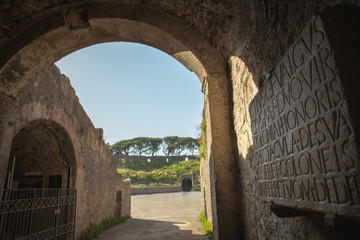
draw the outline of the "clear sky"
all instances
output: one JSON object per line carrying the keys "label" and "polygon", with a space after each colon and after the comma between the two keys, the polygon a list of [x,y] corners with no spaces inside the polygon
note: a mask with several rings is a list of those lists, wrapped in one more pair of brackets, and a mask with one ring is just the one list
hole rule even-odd
{"label": "clear sky", "polygon": [[65,57],[56,63],[62,73],[69,77],[71,82],[82,105],[96,128],[103,128],[105,141],[111,144],[121,140],[137,137],[154,137],[177,136],[183,137],[187,136],[194,137],[196,132],[195,128],[200,124],[203,105],[203,95],[201,91],[201,84],[195,74],[188,70],[179,62],[164,52],[145,45],[120,42],[122,43],[110,43],[95,45],[75,52]]}

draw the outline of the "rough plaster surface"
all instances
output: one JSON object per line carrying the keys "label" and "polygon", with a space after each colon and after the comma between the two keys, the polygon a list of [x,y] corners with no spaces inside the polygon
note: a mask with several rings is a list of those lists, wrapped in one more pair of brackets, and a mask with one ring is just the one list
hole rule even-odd
{"label": "rough plaster surface", "polygon": [[[58,129],[62,129],[66,132],[67,138],[67,148],[73,148],[75,159],[73,159],[74,175],[75,183],[71,185],[78,190],[76,213],[76,234],[78,234],[88,226],[90,222],[99,222],[104,218],[108,216],[114,216],[115,212],[115,204],[116,190],[123,190],[122,199],[123,197],[122,215],[130,215],[130,183],[122,181],[121,176],[117,174],[116,167],[116,161],[106,146],[102,138],[101,131],[95,129],[79,102],[74,90],[71,86],[69,81],[65,76],[61,75],[59,70],[53,65],[49,70],[45,71],[21,97],[16,105],[11,105],[8,112],[3,119],[8,125],[8,134],[0,136],[3,144],[0,153],[4,156],[9,155],[12,140],[16,135],[15,144],[22,146],[31,146],[31,141],[32,137],[41,136],[41,134],[35,134],[27,138],[26,142],[22,142],[26,135],[22,129],[27,131],[31,128],[34,134],[37,130],[41,132],[41,126],[47,123],[54,125],[59,125]],[[45,155],[45,160],[49,153],[57,157],[58,145],[54,145],[54,149],[43,150],[39,149],[37,154],[41,154]],[[1,157],[1,164],[5,170],[8,163],[8,157]],[[45,138],[44,143],[47,147],[51,146],[49,139]],[[41,146],[42,140],[38,137],[38,141],[32,145]],[[3,187],[4,177],[6,175],[1,175],[1,187]],[[62,162],[53,158],[54,164]],[[44,170],[49,171],[51,164]],[[57,136],[60,142],[61,137]],[[61,150],[66,152],[66,148]],[[53,131],[57,131],[54,127]],[[39,122],[38,126],[35,125]]]}

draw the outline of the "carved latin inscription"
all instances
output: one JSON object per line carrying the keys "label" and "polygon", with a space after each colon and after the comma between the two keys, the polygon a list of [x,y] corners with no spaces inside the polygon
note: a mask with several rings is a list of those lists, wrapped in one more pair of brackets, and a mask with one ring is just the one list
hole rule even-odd
{"label": "carved latin inscription", "polygon": [[344,93],[335,62],[333,53],[330,47],[320,18],[313,18],[310,24],[306,26],[301,36],[288,51],[250,105],[250,112],[254,146],[256,155],[258,192],[262,201],[287,206],[351,216],[360,216],[360,183],[358,151]]}

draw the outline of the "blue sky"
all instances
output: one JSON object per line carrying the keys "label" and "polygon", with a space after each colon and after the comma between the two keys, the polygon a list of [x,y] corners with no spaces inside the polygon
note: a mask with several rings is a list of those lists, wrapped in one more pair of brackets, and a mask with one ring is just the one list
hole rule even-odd
{"label": "blue sky", "polygon": [[203,96],[200,82],[194,73],[188,70],[175,59],[163,52],[154,48],[139,44],[121,42],[123,43],[110,43],[95,45],[75,52],[65,57],[56,63],[62,73],[69,77],[72,84],[80,101],[96,128],[103,128],[105,141],[113,144],[120,140],[143,136],[149,137],[184,136],[195,137],[196,126],[200,124],[203,105]]}

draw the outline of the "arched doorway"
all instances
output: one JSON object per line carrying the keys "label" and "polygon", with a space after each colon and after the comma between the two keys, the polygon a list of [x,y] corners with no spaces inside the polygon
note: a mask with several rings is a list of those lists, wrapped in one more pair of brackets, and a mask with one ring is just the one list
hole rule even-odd
{"label": "arched doorway", "polygon": [[182,190],[185,191],[191,191],[192,189],[192,183],[191,179],[187,178],[184,178],[182,181],[181,186],[182,184]]}
{"label": "arched doorway", "polygon": [[[19,97],[25,87],[32,83],[33,79],[53,63],[70,53],[82,48],[98,43],[116,41],[125,41],[143,43],[162,50],[177,59],[188,68],[196,73],[203,85],[203,90],[205,97],[205,112],[207,124],[208,161],[213,163],[211,173],[216,174],[216,181],[211,181],[212,202],[214,233],[219,232],[225,239],[236,235],[238,218],[235,210],[238,206],[236,193],[238,180],[237,165],[234,152],[231,124],[231,101],[229,87],[227,61],[221,51],[212,44],[210,39],[198,32],[197,28],[180,18],[144,4],[114,3],[87,3],[83,6],[62,4],[61,9],[49,7],[43,14],[35,16],[15,31],[16,35],[8,41],[2,42],[0,50],[3,54],[0,57],[0,74],[4,83],[0,87],[0,91],[7,93],[6,99],[10,102]],[[6,155],[7,148],[0,148],[0,154]],[[0,134],[3,129],[0,123]],[[4,103],[4,108],[9,107]],[[229,169],[226,173],[223,169]]]}
{"label": "arched doorway", "polygon": [[[60,188],[73,188],[75,180],[74,170],[75,164],[75,157],[73,147],[70,139],[64,128],[54,122],[46,120],[35,120],[25,125],[17,134],[13,139],[11,149],[8,172],[9,173],[7,189]],[[33,180],[28,181],[25,179],[31,179],[33,176]]]}
{"label": "arched doorway", "polygon": [[69,136],[63,127],[53,121],[45,120],[35,120],[25,125],[17,134],[13,139],[11,149],[7,173],[7,179],[2,198],[2,208],[0,226],[0,235],[1,239],[17,239],[22,237],[41,238],[45,236],[57,237],[60,239],[64,239],[74,234],[74,222],[76,198],[76,190],[74,189],[75,179],[75,156],[73,147]]}

